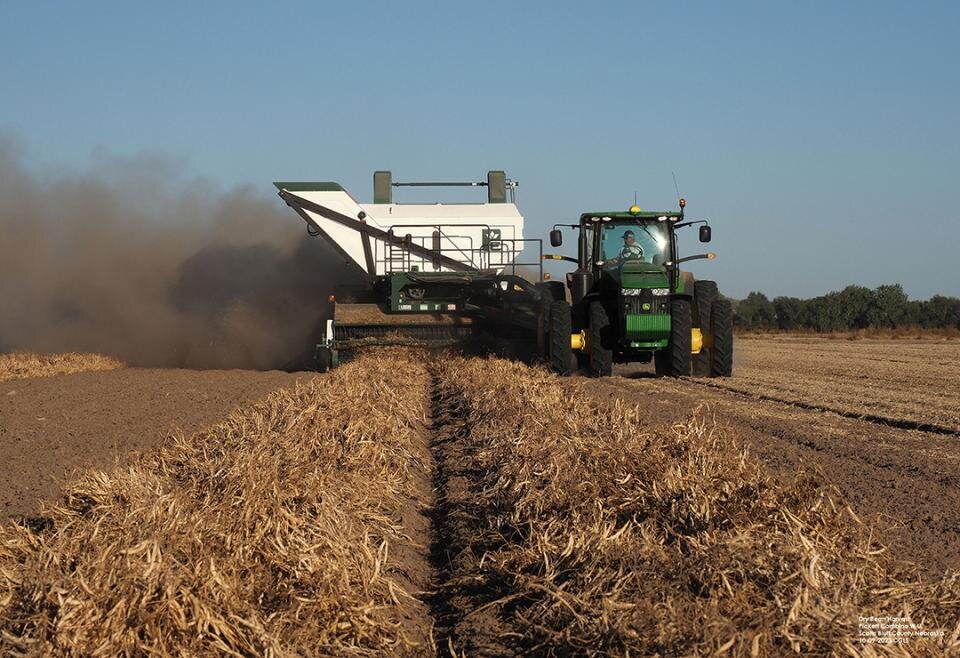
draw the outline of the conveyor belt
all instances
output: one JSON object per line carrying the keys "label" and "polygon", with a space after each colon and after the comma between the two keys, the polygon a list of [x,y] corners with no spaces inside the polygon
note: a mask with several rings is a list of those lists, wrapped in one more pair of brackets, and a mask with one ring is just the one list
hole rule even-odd
{"label": "conveyor belt", "polygon": [[470,339],[475,334],[472,318],[452,314],[436,313],[388,313],[375,304],[337,304],[334,319],[334,340],[339,349],[373,345],[443,346],[461,343]]}

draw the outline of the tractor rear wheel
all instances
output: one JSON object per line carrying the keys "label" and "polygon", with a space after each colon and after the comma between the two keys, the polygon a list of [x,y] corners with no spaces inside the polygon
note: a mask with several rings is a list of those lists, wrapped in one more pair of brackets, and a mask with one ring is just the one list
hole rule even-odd
{"label": "tractor rear wheel", "polygon": [[572,366],[575,362],[571,345],[572,321],[570,304],[565,301],[552,301],[549,306],[549,334],[547,343],[548,349],[548,359],[551,370],[563,376],[572,374]]}
{"label": "tractor rear wheel", "polygon": [[590,375],[596,377],[612,376],[613,352],[609,335],[611,331],[609,317],[606,310],[600,302],[592,302],[589,307],[588,330],[589,365]]}
{"label": "tractor rear wheel", "polygon": [[[712,335],[711,322],[711,312],[714,301],[718,298],[718,288],[716,282],[707,280],[694,282],[694,326],[700,329],[705,341],[708,335]],[[712,361],[710,348],[701,347],[700,353],[692,356],[692,375],[697,376],[709,376],[711,372],[711,365]]]}
{"label": "tractor rear wheel", "polygon": [[728,299],[718,299],[713,302],[711,313],[711,332],[713,339],[713,347],[710,351],[711,358],[710,377],[728,377],[732,375],[733,353],[733,318],[732,307]]}
{"label": "tractor rear wheel", "polygon": [[690,301],[686,299],[673,299],[671,303],[671,332],[668,347],[655,353],[655,363],[657,374],[676,377],[683,376],[689,376],[691,371],[691,350],[692,314]]}

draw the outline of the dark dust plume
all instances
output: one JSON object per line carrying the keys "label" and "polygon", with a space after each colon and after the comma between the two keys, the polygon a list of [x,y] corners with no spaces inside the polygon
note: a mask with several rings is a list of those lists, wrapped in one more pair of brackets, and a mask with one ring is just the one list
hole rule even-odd
{"label": "dark dust plume", "polygon": [[307,239],[302,221],[270,193],[269,180],[256,187],[242,186],[223,192],[203,179],[184,180],[177,162],[150,154],[127,158],[98,157],[86,172],[62,171],[42,175],[27,169],[17,143],[0,135],[0,351],[91,351],[115,356],[132,365],[203,368],[297,368],[309,363],[306,355],[328,310],[325,297],[339,284],[354,280],[359,273],[320,239]]}

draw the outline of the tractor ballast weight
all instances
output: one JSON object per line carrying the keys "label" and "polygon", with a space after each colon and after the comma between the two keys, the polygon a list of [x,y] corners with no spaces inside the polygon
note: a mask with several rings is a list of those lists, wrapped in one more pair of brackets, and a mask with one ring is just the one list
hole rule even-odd
{"label": "tractor ballast weight", "polygon": [[[359,267],[366,284],[348,300],[336,294],[333,315],[326,322],[325,335],[316,348],[318,369],[324,370],[339,363],[357,349],[373,345],[450,346],[473,347],[514,356],[537,355],[549,359],[550,329],[569,344],[571,326],[550,322],[553,304],[567,305],[562,290],[546,282],[533,284],[517,274],[517,267],[527,267],[542,278],[542,241],[523,237],[523,219],[514,202],[517,184],[500,171],[489,171],[485,182],[394,182],[389,170],[374,173],[374,203],[359,204],[339,184],[331,182],[275,182],[280,197],[306,222],[310,234],[327,240],[343,258]],[[392,191],[398,187],[455,187],[486,187],[486,203],[459,203],[395,204]],[[517,261],[524,249],[535,252],[535,259],[525,263]],[[567,344],[563,369],[569,372],[573,361]]]}
{"label": "tractor ballast weight", "polygon": [[699,258],[714,259],[713,252],[679,257],[676,230],[699,224],[699,238],[702,243],[711,241],[711,228],[705,220],[687,221],[684,217],[685,200],[681,199],[679,212],[644,212],[636,205],[627,211],[583,213],[578,224],[556,224],[550,234],[551,245],[557,247],[562,245],[561,227],[578,229],[577,257],[545,255],[544,259],[557,259],[576,263],[577,268],[566,276],[571,299],[572,352],[581,367],[594,376],[609,376],[615,363],[654,361],[657,374],[673,376],[731,376],[733,354],[732,313],[730,302],[720,296],[715,281],[694,281],[692,274],[679,270],[680,263]]}

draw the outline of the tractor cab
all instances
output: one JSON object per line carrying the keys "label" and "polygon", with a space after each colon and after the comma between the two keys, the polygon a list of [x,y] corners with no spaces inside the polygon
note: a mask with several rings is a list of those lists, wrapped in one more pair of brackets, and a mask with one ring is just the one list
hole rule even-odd
{"label": "tractor cab", "polygon": [[[591,265],[594,281],[602,288],[612,287],[616,289],[671,288],[670,273],[666,264],[675,260],[672,224],[680,218],[676,214],[672,220],[665,214],[645,213],[633,209],[628,213],[589,213],[581,216],[581,224],[586,226],[592,238]],[[599,217],[599,221],[594,222],[593,217]]]}
{"label": "tractor cab", "polygon": [[702,243],[711,241],[711,229],[706,220],[688,221],[684,218],[685,201],[681,198],[679,211],[645,212],[635,205],[624,211],[582,213],[578,224],[555,225],[550,235],[551,246],[562,245],[560,226],[579,229],[577,258],[562,256],[546,256],[577,263],[577,269],[567,274],[567,286],[570,291],[574,350],[580,364],[596,376],[610,375],[614,362],[655,361],[657,373],[676,376],[690,375],[729,376],[732,362],[732,314],[728,301],[719,298],[715,282],[693,280],[692,274],[679,270],[680,263],[695,259],[716,257],[712,252],[679,257],[676,237],[677,229],[700,224],[699,238]]}
{"label": "tractor cab", "polygon": [[[672,233],[667,215],[657,215],[653,213],[641,213],[637,212],[608,215],[587,214],[581,218],[581,222],[589,222],[595,228],[594,257],[597,266],[612,273],[616,267],[630,261],[653,264],[661,266],[672,258]],[[595,215],[601,218],[599,222],[593,223]],[[680,216],[674,216],[674,223]]]}

